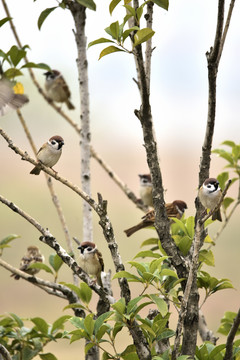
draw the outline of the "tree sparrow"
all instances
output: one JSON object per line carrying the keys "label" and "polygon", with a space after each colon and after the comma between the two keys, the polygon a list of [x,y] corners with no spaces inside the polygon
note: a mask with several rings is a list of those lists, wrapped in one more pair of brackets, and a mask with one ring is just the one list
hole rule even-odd
{"label": "tree sparrow", "polygon": [[44,73],[45,77],[46,75],[45,86],[46,92],[48,97],[53,101],[62,103],[65,102],[69,110],[75,109],[74,105],[71,103],[70,98],[71,94],[68,86],[65,80],[59,71],[55,70],[54,70]]}
{"label": "tree sparrow", "polygon": [[[37,246],[30,246],[27,248],[27,252],[25,256],[21,259],[20,266],[20,270],[25,272],[28,274],[33,275],[37,274],[40,270],[41,269],[33,268],[29,268],[30,265],[35,263],[40,262],[40,263],[44,262],[44,257],[40,252]],[[16,274],[12,274],[11,277],[14,277],[15,281],[16,280],[20,279],[20,276]]]}
{"label": "tree sparrow", "polygon": [[98,284],[102,287],[103,287],[101,277],[101,272],[104,271],[104,264],[101,252],[97,249],[97,246],[92,242],[86,241],[81,243],[81,244],[78,248],[80,251],[80,256],[79,265],[87,274],[92,275],[96,278]]}
{"label": "tree sparrow", "polygon": [[[215,208],[215,207],[218,203],[220,199],[222,194],[222,190],[219,186],[219,182],[214,178],[209,178],[204,181],[198,192],[198,196],[201,203],[204,207],[205,209],[209,209],[211,210]],[[212,220],[216,220],[222,221],[221,213],[219,208],[218,210],[213,213]]]}
{"label": "tree sparrow", "polygon": [[[128,237],[132,235],[134,233],[139,230],[150,226],[154,226],[155,220],[155,211],[153,210],[149,210],[142,218],[143,220],[138,224],[124,231]],[[184,201],[180,200],[176,200],[171,203],[169,203],[165,204],[166,209],[168,218],[175,217],[179,219],[181,218],[184,212],[187,208],[187,204]]]}
{"label": "tree sparrow", "polygon": [[15,110],[22,107],[25,103],[29,102],[29,100],[27,96],[23,94],[16,94],[13,89],[12,84],[9,80],[5,79],[1,78],[3,79],[0,79],[0,115],[2,116],[6,114],[9,110],[11,108]]}
{"label": "tree sparrow", "polygon": [[149,174],[139,174],[140,182],[140,197],[145,206],[149,206],[153,207],[152,187],[151,175]]}
{"label": "tree sparrow", "polygon": [[61,155],[62,151],[62,146],[64,145],[64,141],[62,137],[57,135],[50,138],[47,143],[43,144],[43,145],[39,150],[37,154],[37,158],[39,162],[39,165],[37,165],[31,170],[30,174],[32,174],[39,175],[41,171],[41,164],[51,168],[57,163]]}

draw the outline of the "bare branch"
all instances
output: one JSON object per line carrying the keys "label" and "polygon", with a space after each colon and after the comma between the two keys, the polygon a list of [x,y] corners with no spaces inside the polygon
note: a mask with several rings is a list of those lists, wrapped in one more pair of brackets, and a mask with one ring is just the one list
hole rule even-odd
{"label": "bare branch", "polygon": [[12,359],[7,349],[1,344],[0,345],[0,354],[2,359],[5,360],[12,360]]}
{"label": "bare branch", "polygon": [[223,360],[232,360],[233,356],[233,342],[237,332],[240,325],[240,308],[233,322],[233,324],[228,335],[226,345],[226,350],[225,355]]}
{"label": "bare branch", "polygon": [[218,338],[214,335],[213,331],[208,329],[207,324],[203,313],[200,309],[199,312],[199,318],[198,327],[199,333],[201,337],[202,341],[209,341],[216,345]]}

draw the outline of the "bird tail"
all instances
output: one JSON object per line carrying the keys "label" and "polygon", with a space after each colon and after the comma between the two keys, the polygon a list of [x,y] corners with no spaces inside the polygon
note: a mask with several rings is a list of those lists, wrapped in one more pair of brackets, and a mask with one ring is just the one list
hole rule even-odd
{"label": "bird tail", "polygon": [[221,222],[222,222],[222,220],[220,208],[218,210],[213,213],[212,220],[217,220]]}
{"label": "bird tail", "polygon": [[71,110],[75,109],[75,106],[70,102],[72,101],[68,100],[67,99],[66,104],[69,110]]}
{"label": "bird tail", "polygon": [[142,227],[143,229],[143,224],[141,223],[139,224],[138,224],[128,229],[124,230],[125,234],[126,232],[127,237],[129,237],[137,231],[141,229]]}
{"label": "bird tail", "polygon": [[41,171],[41,168],[39,166],[36,166],[31,170],[30,174],[39,175]]}
{"label": "bird tail", "polygon": [[14,273],[10,275],[10,277],[14,277],[15,280],[19,280],[20,278],[20,276],[16,274],[15,275]]}

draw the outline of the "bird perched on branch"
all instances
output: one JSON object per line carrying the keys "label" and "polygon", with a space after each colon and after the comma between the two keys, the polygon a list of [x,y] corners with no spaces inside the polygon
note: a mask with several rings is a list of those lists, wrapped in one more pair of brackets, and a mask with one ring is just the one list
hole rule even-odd
{"label": "bird perched on branch", "polygon": [[140,197],[142,201],[145,206],[149,206],[153,207],[152,185],[151,175],[149,174],[139,174],[140,182]]}
{"label": "bird perched on branch", "polygon": [[[152,210],[148,212],[142,217],[142,221],[138,224],[128,229],[124,230],[124,231],[128,237],[132,235],[134,233],[139,230],[150,226],[154,226],[155,220],[155,212],[156,211]],[[165,204],[166,209],[168,218],[176,217],[176,218],[180,219],[184,213],[184,212],[187,208],[187,204],[184,201],[180,200],[176,200],[171,203],[169,203]]]}
{"label": "bird perched on branch", "polygon": [[1,78],[0,81],[0,116],[2,116],[6,114],[10,109],[16,110],[20,108],[29,101],[28,97],[26,95],[14,92],[14,85],[12,82],[5,78]]}
{"label": "bird perched on branch", "polygon": [[[23,271],[30,275],[34,275],[38,273],[40,270],[41,269],[33,268],[29,268],[30,265],[38,262],[43,263],[44,261],[44,257],[40,252],[38,247],[36,246],[30,246],[27,248],[27,252],[26,255],[23,256],[21,260],[19,269],[22,271]],[[12,274],[11,277],[14,277],[15,281],[16,280],[20,279],[20,276],[16,274]]]}
{"label": "bird perched on branch", "polygon": [[77,248],[80,250],[80,254],[79,265],[88,275],[91,275],[95,277],[98,284],[103,288],[101,276],[101,272],[104,271],[104,265],[103,258],[101,253],[97,248],[97,246],[92,242],[86,241],[81,243],[81,245]]}
{"label": "bird perched on branch", "polygon": [[[206,209],[210,209],[210,210],[214,209],[220,200],[220,199],[222,195],[222,191],[219,185],[219,183],[217,179],[213,178],[209,178],[204,181],[198,192],[198,196],[201,203],[204,207]],[[212,220],[217,220],[222,221],[221,213],[220,208],[212,214]]]}
{"label": "bird perched on branch", "polygon": [[41,164],[51,168],[57,163],[61,155],[62,151],[62,146],[64,145],[64,141],[62,137],[57,135],[52,137],[44,144],[42,146],[39,150],[37,154],[37,159],[40,163],[34,167],[31,171],[30,174],[39,175],[41,171]]}
{"label": "bird perched on branch", "polygon": [[45,85],[46,92],[48,97],[53,101],[62,103],[66,103],[67,106],[69,110],[75,109],[74,105],[72,104],[70,100],[71,94],[68,86],[65,80],[61,74],[58,70],[52,70],[45,73],[43,74],[46,76]]}

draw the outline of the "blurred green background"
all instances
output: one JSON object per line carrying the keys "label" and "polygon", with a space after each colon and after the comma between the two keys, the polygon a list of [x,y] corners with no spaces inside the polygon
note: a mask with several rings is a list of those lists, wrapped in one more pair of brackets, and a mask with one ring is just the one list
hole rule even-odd
{"label": "blurred green background", "polygon": [[[189,204],[186,216],[195,215],[194,202],[197,192],[199,163],[207,115],[207,75],[205,53],[213,43],[215,33],[217,2],[183,0],[178,2],[170,1],[169,13],[154,7],[155,14],[153,46],[157,46],[153,53],[151,98],[153,116],[158,144],[160,163],[166,195],[166,203],[181,198]],[[131,189],[138,195],[138,174],[148,172],[140,124],[133,112],[139,105],[138,89],[132,79],[135,75],[134,62],[130,55],[116,54],[97,61],[101,48],[97,46],[88,50],[92,141],[93,147]],[[68,113],[78,124],[80,111],[76,62],[77,51],[72,30],[74,26],[69,12],[57,9],[45,22],[40,33],[37,28],[37,19],[43,9],[56,5],[55,1],[21,2],[9,0],[8,4],[22,43],[31,45],[28,57],[30,61],[46,63],[62,72],[70,87],[76,110]],[[0,137],[1,194],[18,205],[51,231],[62,246],[66,248],[64,235],[46,185],[44,174],[37,177],[29,175],[32,165],[23,161],[8,147],[4,139]],[[38,148],[51,136],[57,134],[62,135],[65,141],[62,157],[54,169],[80,187],[80,164],[79,139],[75,131],[47,105],[32,84],[26,71],[21,79],[31,102],[21,110]],[[216,127],[213,148],[219,147],[221,142],[227,139],[239,143],[240,124],[239,119],[240,74],[238,61],[240,32],[237,17],[240,5],[236,3],[220,66],[218,82]],[[225,311],[237,311],[239,304],[239,208],[214,247],[215,268],[203,268],[218,278],[230,278],[236,290],[226,290],[213,295],[202,308],[210,329],[216,332]],[[128,239],[123,230],[137,223],[142,215],[93,158],[92,163],[92,195],[95,200],[99,191],[108,202],[108,212],[113,225],[123,262],[130,261],[138,251],[142,241],[155,234],[153,230],[145,229]],[[0,314],[12,312],[24,318],[39,316],[44,318],[50,323],[63,314],[64,301],[44,293],[39,289],[21,280],[15,282],[4,268],[0,268],[1,280]],[[4,251],[3,259],[16,267],[29,244],[37,244],[47,260],[52,251],[38,240],[40,234],[23,219],[0,203],[0,239],[12,233],[22,236],[13,242],[11,248]],[[82,241],[82,199],[54,179],[54,185],[63,209],[71,235]],[[117,10],[111,18],[108,14],[107,4],[97,4],[97,13],[87,11],[87,32],[88,42],[104,35],[104,28],[121,16]],[[0,119],[0,125],[20,148],[33,155],[16,113],[12,112]],[[70,345],[66,339],[49,345],[44,351],[52,351],[59,360],[82,358],[84,342],[77,342]],[[98,218],[94,213],[94,239],[104,256],[105,267],[115,273],[108,248],[98,223]],[[15,43],[8,24],[0,29],[0,48],[6,51]],[[213,155],[210,175],[214,176],[223,171],[224,161]],[[59,276],[60,281],[71,281],[72,275],[67,266],[62,266]],[[228,191],[231,197],[237,197],[237,183]],[[117,280],[113,280],[114,297],[119,298]],[[43,85],[43,71],[35,70],[37,79]],[[129,338],[126,332],[118,345],[120,349]],[[131,285],[133,296],[141,292],[141,288]],[[213,224],[210,229],[210,235],[216,232],[220,224]],[[52,280],[49,274],[41,272],[42,278]],[[169,327],[175,328],[175,317]],[[5,17],[1,4],[1,18]],[[93,308],[97,299],[94,295]]]}

